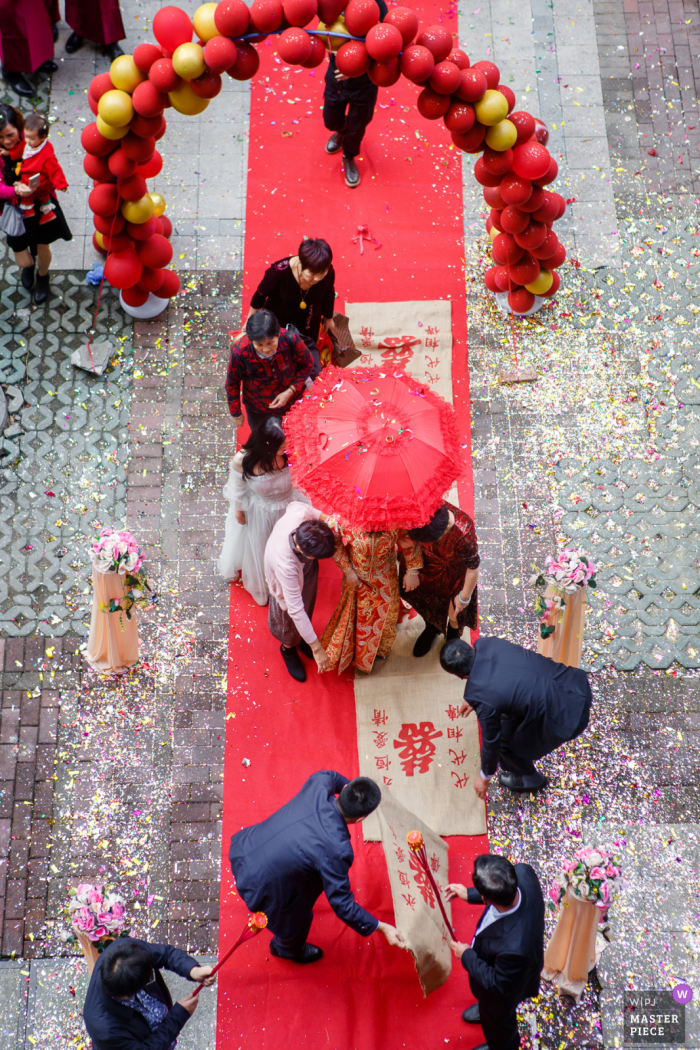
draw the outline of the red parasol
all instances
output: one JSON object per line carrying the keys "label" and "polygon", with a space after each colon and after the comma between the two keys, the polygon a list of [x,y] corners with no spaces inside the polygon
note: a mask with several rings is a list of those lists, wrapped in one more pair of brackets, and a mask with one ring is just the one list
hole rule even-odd
{"label": "red parasol", "polygon": [[419,527],[432,516],[450,485],[466,471],[453,407],[407,373],[386,374],[373,369],[344,370],[328,365],[310,389],[283,419],[293,483],[304,491],[319,510],[338,515],[355,528],[379,531],[397,527]]}

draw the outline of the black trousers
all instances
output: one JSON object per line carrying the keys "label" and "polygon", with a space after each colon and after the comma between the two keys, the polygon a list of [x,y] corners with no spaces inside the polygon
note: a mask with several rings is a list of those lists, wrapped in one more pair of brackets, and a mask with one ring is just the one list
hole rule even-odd
{"label": "black trousers", "polygon": [[327,93],[324,97],[323,119],[325,127],[331,131],[344,133],[343,148],[343,154],[349,158],[353,158],[359,154],[363,137],[367,127],[374,117],[374,102],[337,100],[329,99]]}
{"label": "black trousers", "polygon": [[[530,776],[538,773],[533,761],[550,753],[566,741],[562,739],[544,752],[538,739],[536,727],[521,729],[520,722],[502,715],[501,722],[501,738],[499,760],[502,769],[523,776]],[[582,733],[588,724],[589,712],[585,707],[578,725],[571,738],[574,739]]]}
{"label": "black trousers", "polygon": [[306,889],[297,894],[291,905],[284,909],[269,907],[268,927],[274,934],[273,940],[275,948],[282,957],[292,958],[300,952],[306,942],[313,920],[313,907],[323,889],[311,884]]}
{"label": "black trousers", "polygon": [[480,1013],[480,1021],[489,1050],[519,1050],[521,1044],[516,1015],[516,1005],[508,1006],[502,1002],[496,1007],[490,1002],[480,1001],[479,1005]]}

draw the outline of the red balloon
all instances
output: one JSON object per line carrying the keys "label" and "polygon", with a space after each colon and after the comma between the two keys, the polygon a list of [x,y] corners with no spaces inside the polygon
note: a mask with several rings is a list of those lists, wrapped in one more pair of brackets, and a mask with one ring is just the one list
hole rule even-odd
{"label": "red balloon", "polygon": [[489,233],[493,227],[492,220],[491,222],[490,216],[486,218],[485,224],[485,228],[488,234]]}
{"label": "red balloon", "polygon": [[105,280],[114,287],[119,289],[130,288],[138,282],[142,272],[142,264],[133,248],[109,255],[104,270]]}
{"label": "red balloon", "polygon": [[318,0],[318,15],[320,20],[327,26],[332,25],[337,19],[342,12],[346,5],[346,0]]}
{"label": "red balloon", "polygon": [[126,305],[135,308],[143,306],[147,301],[149,297],[149,292],[135,286],[134,287],[124,288],[121,293],[123,301]]}
{"label": "red balloon", "polygon": [[163,116],[161,119],[161,125],[160,129],[156,132],[154,134],[156,141],[162,138],[165,134],[167,127],[166,121]]}
{"label": "red balloon", "polygon": [[482,71],[486,78],[488,88],[493,90],[498,88],[500,77],[500,73],[498,68],[494,63],[487,61],[478,61],[470,68]]}
{"label": "red balloon", "polygon": [[544,199],[538,208],[532,212],[534,219],[540,222],[547,223],[553,223],[559,216],[559,204],[558,195],[544,191]]}
{"label": "red balloon", "polygon": [[171,221],[166,215],[162,215],[158,220],[162,228],[162,235],[169,239],[172,234],[172,230],[173,230]]}
{"label": "red balloon", "polygon": [[115,184],[107,183],[103,183],[96,186],[89,194],[88,203],[90,208],[95,214],[105,216],[114,214],[119,206],[119,193]]}
{"label": "red balloon", "polygon": [[498,187],[485,187],[483,191],[483,197],[486,202],[491,208],[495,208],[502,211],[506,206],[506,205],[501,196]]}
{"label": "red balloon", "polygon": [[179,292],[180,286],[180,280],[176,272],[172,270],[166,270],[164,279],[160,289],[155,293],[160,298],[172,298]]}
{"label": "red balloon", "polygon": [[509,115],[509,118],[515,126],[518,135],[516,145],[519,145],[529,140],[534,133],[535,127],[535,119],[528,113],[524,111],[515,111]]}
{"label": "red balloon", "polygon": [[136,168],[137,173],[141,175],[146,179],[156,177],[162,169],[163,165],[162,157],[156,149],[150,161],[142,165],[138,165]]}
{"label": "red balloon", "polygon": [[558,206],[558,212],[555,221],[563,217],[566,211],[566,204],[565,200],[561,194],[552,191],[552,195],[557,202]]}
{"label": "red balloon", "polygon": [[139,164],[145,164],[152,158],[155,148],[155,139],[153,136],[149,137],[140,137],[131,130],[121,141],[121,148],[127,156],[134,160]]}
{"label": "red balloon", "polygon": [[526,202],[530,197],[532,193],[532,184],[526,179],[521,178],[513,172],[509,172],[502,179],[500,190],[502,198],[506,203],[520,206]]}
{"label": "red balloon", "polygon": [[547,172],[545,175],[534,180],[538,186],[543,186],[548,185],[556,179],[558,174],[558,165],[556,161],[553,157],[550,157],[549,167]]}
{"label": "red balloon", "polygon": [[159,92],[166,93],[176,90],[181,83],[181,79],[174,69],[171,59],[166,58],[162,58],[152,64],[149,73],[149,80]]}
{"label": "red balloon", "polygon": [[326,53],[325,45],[320,37],[310,36],[312,48],[311,53],[308,59],[301,63],[302,68],[315,68],[322,64],[325,59]]}
{"label": "red balloon", "polygon": [[559,274],[553,271],[553,280],[552,284],[547,292],[541,293],[543,298],[550,298],[554,296],[559,289],[561,283],[561,279]]}
{"label": "red balloon", "polygon": [[236,41],[237,57],[236,61],[233,67],[227,71],[229,76],[239,81],[243,81],[251,79],[257,72],[260,64],[260,59],[257,50],[251,44],[246,41]]}
{"label": "red balloon", "polygon": [[107,163],[111,174],[119,178],[127,178],[136,172],[136,162],[127,156],[120,148],[110,155]]}
{"label": "red balloon", "polygon": [[99,113],[98,103],[93,99],[92,95],[88,91],[88,104],[91,111],[96,117]]}
{"label": "red balloon", "polygon": [[135,64],[140,71],[147,74],[154,62],[158,61],[162,56],[161,50],[155,45],[148,43],[141,43],[133,50],[133,59]]}
{"label": "red balloon", "polygon": [[278,29],[281,25],[284,17],[284,12],[281,0],[254,0],[250,13],[251,21],[254,27],[263,33],[271,33]]}
{"label": "red balloon", "polygon": [[365,37],[371,28],[380,22],[380,9],[375,0],[350,0],[344,12],[346,26],[351,35],[359,37]]}
{"label": "red balloon", "polygon": [[152,25],[153,32],[159,44],[168,51],[174,52],[181,44],[192,41],[193,31],[193,25],[185,11],[173,6],[167,6],[162,8],[155,14]]}
{"label": "red balloon", "polygon": [[126,224],[127,229],[133,239],[137,241],[146,241],[157,232],[159,219],[152,215],[146,222],[141,224],[129,223]]}
{"label": "red balloon", "polygon": [[373,61],[370,65],[368,73],[370,80],[379,87],[390,87],[397,83],[400,77],[400,63],[398,58],[394,58],[390,62],[382,63]]}
{"label": "red balloon", "polygon": [[302,29],[293,27],[285,30],[279,38],[278,49],[279,56],[286,64],[295,65],[307,60],[312,54],[311,36]]}
{"label": "red balloon", "polygon": [[469,132],[462,134],[453,133],[451,137],[454,144],[463,151],[469,153],[474,153],[479,152],[483,147],[483,143],[486,132],[486,128],[477,121]]}
{"label": "red balloon", "polygon": [[143,176],[136,173],[120,181],[118,187],[119,193],[123,200],[130,201],[139,201],[147,192],[147,185]]}
{"label": "red balloon", "polygon": [[470,68],[470,61],[465,52],[458,48],[454,48],[448,56],[449,61],[453,62],[460,70],[464,70]]}
{"label": "red balloon", "polygon": [[559,243],[556,248],[555,252],[544,260],[547,269],[555,269],[562,265],[566,258],[566,250],[563,244]]}
{"label": "red balloon", "polygon": [[283,0],[283,5],[284,15],[289,25],[293,27],[302,28],[312,21],[316,15],[318,10],[318,5],[317,0]]}
{"label": "red balloon", "polygon": [[130,130],[133,134],[143,138],[154,136],[156,132],[160,130],[162,118],[162,114],[151,118],[136,114],[133,118],[129,126]]}
{"label": "red balloon", "polygon": [[477,182],[483,186],[495,188],[500,186],[502,176],[498,175],[494,175],[485,168],[483,162],[483,158],[479,158],[476,162],[474,168],[474,176]]}
{"label": "red balloon", "polygon": [[549,168],[550,154],[546,148],[534,140],[530,140],[514,148],[513,171],[524,179],[538,179],[547,174]]}
{"label": "red balloon", "polygon": [[83,157],[83,165],[85,173],[92,179],[99,182],[111,182],[113,177],[112,173],[108,165],[108,161],[103,158],[88,154]]}
{"label": "red balloon", "polygon": [[417,107],[420,114],[425,118],[431,120],[435,120],[445,116],[450,106],[450,97],[436,92],[430,87],[426,87],[419,94],[417,100]]}
{"label": "red balloon", "polygon": [[444,122],[449,131],[463,134],[471,130],[475,122],[475,115],[473,107],[467,103],[457,101],[453,101],[444,117]]}
{"label": "red balloon", "polygon": [[101,246],[97,240],[96,233],[93,233],[92,237],[92,241],[93,247],[97,252],[106,257],[107,253],[106,249]]}
{"label": "red balloon", "polygon": [[487,81],[483,72],[474,68],[469,68],[461,72],[461,81],[460,86],[456,89],[456,93],[459,99],[472,103],[480,100],[484,95],[487,89]]}
{"label": "red balloon", "polygon": [[130,235],[125,231],[110,235],[103,234],[103,241],[105,246],[108,251],[117,253],[127,250],[132,243]]}
{"label": "red balloon", "polygon": [[532,283],[539,276],[540,270],[540,262],[530,254],[525,253],[521,259],[516,263],[509,266],[509,275],[513,285],[526,285]]}
{"label": "red balloon", "polygon": [[[530,249],[531,254],[535,257],[541,260],[547,260],[552,257],[559,247],[560,243],[556,234],[553,230],[547,230],[546,237],[540,246]],[[547,266],[549,269],[549,262]]]}
{"label": "red balloon", "polygon": [[541,206],[544,201],[544,195],[545,191],[533,184],[531,195],[528,200],[520,205],[522,210],[531,213],[537,210]]}
{"label": "red balloon", "polygon": [[152,268],[144,265],[141,277],[138,283],[139,288],[147,292],[156,292],[162,286],[165,274],[165,270],[158,268]]}
{"label": "red balloon", "polygon": [[369,30],[365,41],[368,53],[372,59],[381,62],[387,62],[398,57],[404,46],[400,30],[395,26],[385,23],[380,23]]}
{"label": "red balloon", "polygon": [[400,6],[396,6],[389,11],[383,22],[384,25],[389,24],[395,26],[400,32],[402,37],[403,45],[406,46],[414,39],[418,29],[418,18],[415,12],[407,7]]}
{"label": "red balloon", "polygon": [[409,80],[415,83],[422,83],[428,79],[435,67],[435,60],[431,52],[425,47],[413,43],[405,48],[400,60],[401,73]]}
{"label": "red balloon", "polygon": [[528,214],[521,211],[514,205],[509,205],[502,211],[501,224],[503,231],[514,235],[523,232],[529,224],[530,218]]}
{"label": "red balloon", "polygon": [[496,151],[486,147],[483,156],[483,160],[484,168],[492,174],[498,175],[502,176],[510,171],[512,164],[512,150]]}
{"label": "red balloon", "polygon": [[93,214],[93,222],[95,229],[104,235],[111,235],[119,233],[125,228],[125,220],[119,211],[114,214],[109,216],[105,216]]}
{"label": "red balloon", "polygon": [[441,94],[450,95],[457,90],[461,83],[461,72],[457,66],[453,63],[446,60],[436,64],[430,78],[430,84],[433,89]]}
{"label": "red balloon", "polygon": [[524,231],[514,235],[516,242],[522,247],[526,249],[538,248],[543,244],[547,236],[548,231],[544,224],[531,219]]}
{"label": "red balloon", "polygon": [[524,256],[524,250],[517,244],[512,236],[504,233],[495,238],[492,245],[492,254],[494,261],[502,265],[506,264],[512,265],[518,262]]}
{"label": "red balloon", "polygon": [[516,100],[514,92],[506,85],[498,84],[497,89],[499,92],[503,94],[507,101],[508,105],[508,114],[510,114],[514,107]]}
{"label": "red balloon", "polygon": [[209,72],[221,74],[229,70],[235,62],[237,57],[236,47],[232,40],[222,36],[213,38],[205,44],[203,54]]}
{"label": "red balloon", "polygon": [[211,99],[217,96],[221,92],[222,86],[221,75],[208,70],[206,72],[190,82],[193,92],[200,97],[206,99]]}
{"label": "red balloon", "polygon": [[491,226],[496,228],[500,233],[504,232],[501,225],[501,212],[498,210],[492,209],[489,215],[489,219]]}
{"label": "red balloon", "polygon": [[484,282],[488,290],[495,293],[501,291],[500,286],[496,283],[495,276],[500,267],[492,266],[484,273]]}
{"label": "red balloon", "polygon": [[[214,12],[214,20],[217,30],[225,37],[239,37],[245,34],[248,29],[250,20],[250,12],[243,0],[220,0]],[[219,72],[225,72],[222,68]]]}
{"label": "red balloon", "polygon": [[508,298],[508,303],[514,314],[526,314],[535,304],[535,296],[525,288],[517,288],[509,293]]}
{"label": "red balloon", "polygon": [[438,63],[446,59],[452,51],[454,42],[451,32],[443,25],[439,24],[435,24],[425,28],[420,34],[417,39],[417,44],[425,47],[432,53],[436,63]]}
{"label": "red balloon", "polygon": [[94,156],[103,157],[112,152],[115,148],[115,142],[104,137],[99,131],[95,122],[86,126],[81,133],[81,145],[86,152]]}
{"label": "red balloon", "polygon": [[352,78],[360,76],[369,69],[370,59],[365,44],[361,41],[353,41],[343,44],[336,54],[336,66],[339,71],[346,76]]}
{"label": "red balloon", "polygon": [[172,259],[173,249],[169,241],[163,236],[158,234],[154,234],[147,240],[139,242],[136,248],[139,259],[143,265],[153,268],[159,268],[167,266]]}
{"label": "red balloon", "polygon": [[97,75],[92,78],[89,87],[89,93],[97,103],[100,99],[107,91],[114,88],[109,72],[105,72]]}
{"label": "red balloon", "polygon": [[508,266],[502,265],[495,268],[494,281],[496,285],[496,290],[499,292],[507,291],[513,286],[509,274]]}
{"label": "red balloon", "polygon": [[163,111],[168,97],[158,89],[149,79],[137,85],[132,95],[133,106],[136,113],[146,118],[152,118],[160,115]]}
{"label": "red balloon", "polygon": [[545,146],[547,145],[549,138],[549,131],[547,127],[539,118],[535,118],[535,132],[534,132],[536,140],[541,144]]}

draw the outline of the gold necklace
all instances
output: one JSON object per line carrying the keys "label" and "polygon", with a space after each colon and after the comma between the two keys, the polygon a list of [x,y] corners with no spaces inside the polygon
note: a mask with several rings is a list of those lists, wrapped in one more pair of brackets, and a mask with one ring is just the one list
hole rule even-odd
{"label": "gold necklace", "polygon": [[304,291],[301,286],[301,275],[302,271],[301,268],[301,264],[298,265],[300,266],[299,273],[298,281],[300,289],[302,301],[300,303],[300,309],[307,309],[307,304],[305,300]]}

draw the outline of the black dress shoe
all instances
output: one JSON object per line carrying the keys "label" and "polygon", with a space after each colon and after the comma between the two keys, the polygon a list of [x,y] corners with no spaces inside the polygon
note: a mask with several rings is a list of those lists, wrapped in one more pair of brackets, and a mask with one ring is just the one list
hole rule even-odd
{"label": "black dress shoe", "polygon": [[413,653],[414,657],[423,657],[429,652],[436,637],[441,633],[432,624],[426,624],[425,628],[414,644]]}
{"label": "black dress shoe", "polygon": [[306,641],[302,639],[297,645],[297,649],[301,651],[306,657],[310,659],[314,659],[314,655],[310,645]]}
{"label": "black dress shoe", "polygon": [[545,776],[541,776],[541,780],[539,784],[533,787],[528,787],[524,785],[522,776],[511,772],[501,772],[498,776],[499,783],[504,787],[513,792],[518,793],[530,793],[535,794],[545,790],[549,786],[549,781]]}
{"label": "black dress shoe", "polygon": [[324,954],[322,949],[307,942],[299,953],[294,956],[281,955],[274,945],[274,941],[270,941],[270,950],[271,954],[279,958],[284,958],[297,963],[303,964],[312,963],[320,960]]}
{"label": "black dress shoe", "polygon": [[361,181],[361,178],[354,159],[349,157],[344,156],[342,160],[346,185],[350,188],[354,188],[358,187]]}
{"label": "black dress shoe", "polygon": [[34,292],[34,302],[37,304],[42,304],[48,299],[49,293],[49,276],[48,273],[44,275],[37,274],[35,291]]}
{"label": "black dress shoe", "polygon": [[35,265],[23,267],[21,271],[21,285],[30,292],[34,285],[35,275]]}
{"label": "black dress shoe", "polygon": [[22,73],[15,73],[3,72],[3,78],[10,87],[21,97],[28,98],[32,98],[36,93],[35,89]]}
{"label": "black dress shoe", "polygon": [[36,71],[37,72],[53,73],[57,71],[59,67],[57,63],[53,60],[48,60],[41,65],[40,65]]}
{"label": "black dress shoe", "polygon": [[84,39],[75,32],[72,32],[65,43],[65,49],[67,53],[72,54],[78,51],[84,45]]}
{"label": "black dress shoe", "polygon": [[280,650],[290,676],[298,682],[305,682],[307,677],[306,672],[295,646],[287,648],[281,645]]}
{"label": "black dress shoe", "polygon": [[334,154],[339,152],[342,147],[344,136],[343,132],[333,132],[326,145],[325,150],[328,154]]}
{"label": "black dress shoe", "polygon": [[446,634],[446,641],[448,641],[461,638],[462,628],[458,627],[453,627],[448,623]]}
{"label": "black dress shoe", "polygon": [[118,43],[114,43],[106,46],[103,50],[103,54],[109,57],[112,61],[125,53]]}
{"label": "black dress shoe", "polygon": [[464,1010],[462,1017],[465,1022],[471,1024],[480,1024],[480,1016],[479,1005],[477,1003]]}

